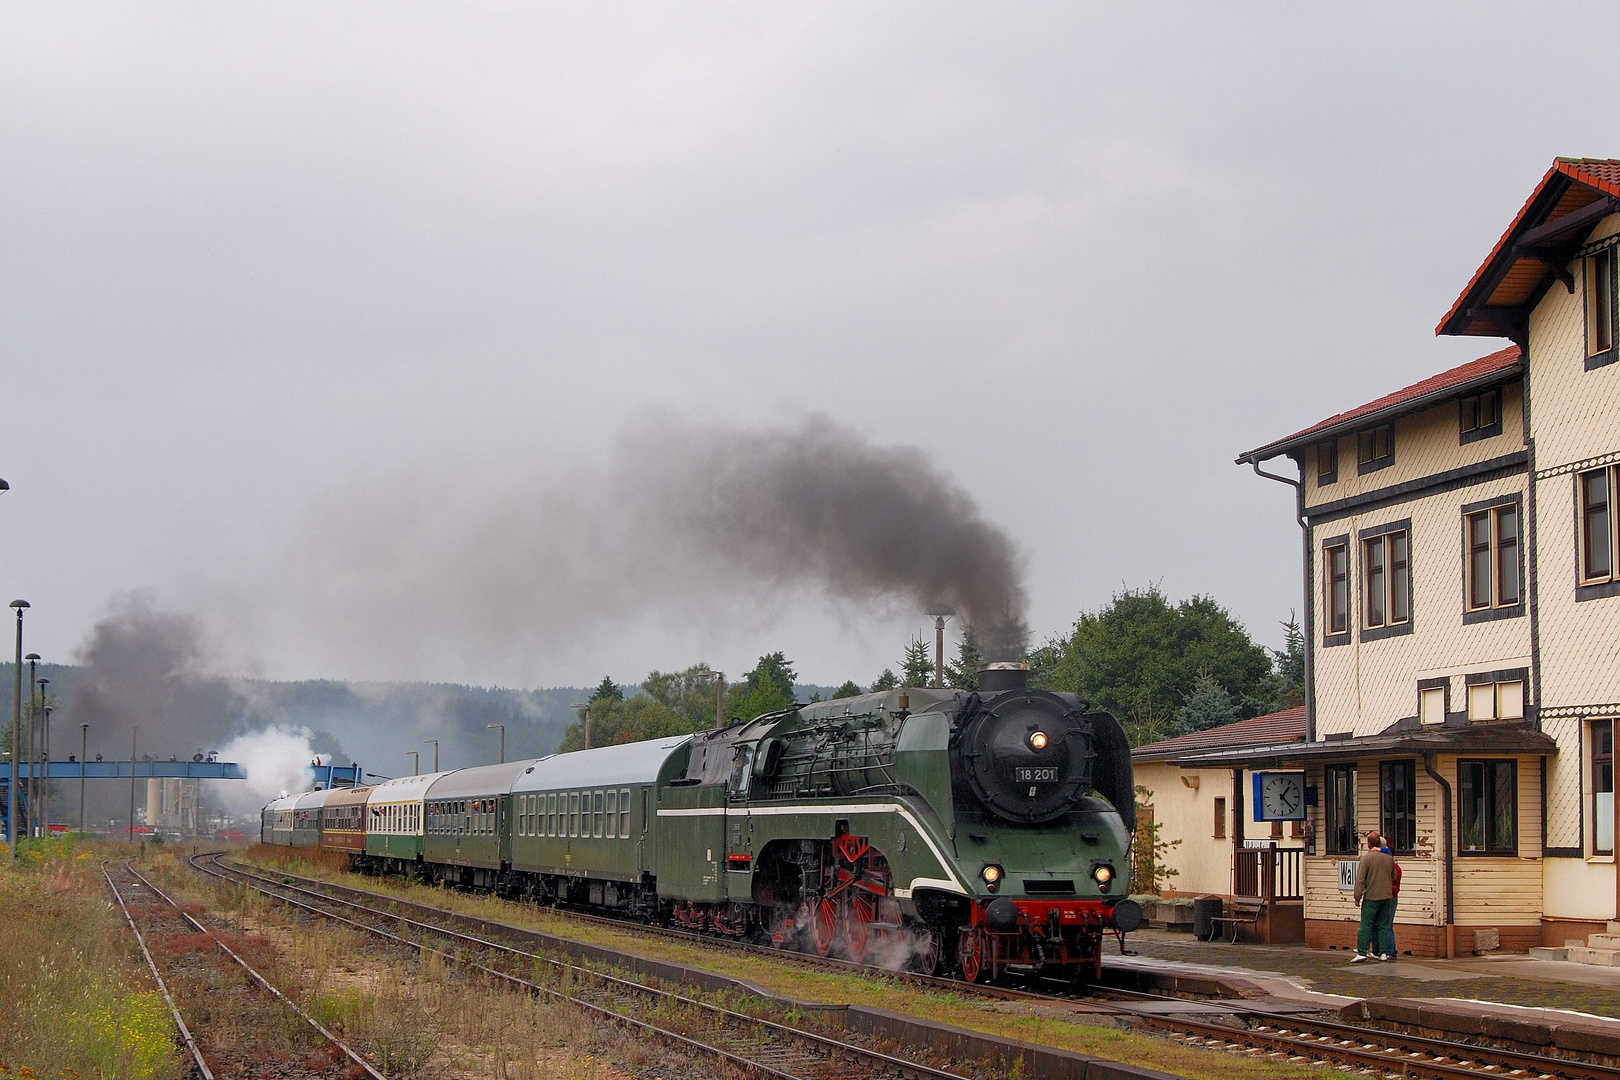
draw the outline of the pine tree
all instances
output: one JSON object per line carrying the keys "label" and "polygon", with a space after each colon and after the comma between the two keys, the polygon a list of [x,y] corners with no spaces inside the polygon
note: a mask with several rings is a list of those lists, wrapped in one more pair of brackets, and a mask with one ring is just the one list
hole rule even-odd
{"label": "pine tree", "polygon": [[885,668],[881,674],[872,685],[872,692],[879,692],[894,689],[901,684],[899,679],[891,669]]}
{"label": "pine tree", "polygon": [[934,671],[934,663],[928,646],[920,637],[912,640],[908,645],[901,663],[901,685],[912,687],[925,687],[931,685]]}
{"label": "pine tree", "polygon": [[979,669],[985,664],[984,654],[971,630],[965,630],[958,642],[956,658],[947,664],[945,673],[947,685],[958,690],[977,690]]}
{"label": "pine tree", "polygon": [[864,693],[863,689],[857,684],[850,680],[846,680],[843,684],[838,687],[831,695],[832,699],[837,699],[857,696]]}
{"label": "pine tree", "polygon": [[1205,669],[1200,671],[1185,699],[1184,705],[1177,711],[1175,726],[1177,735],[1206,730],[1232,722],[1239,718],[1237,705],[1230,694]]}
{"label": "pine tree", "polygon": [[1281,624],[1285,630],[1285,649],[1280,651],[1268,649],[1273,659],[1277,681],[1277,704],[1281,709],[1304,704],[1304,636],[1296,613],[1291,611],[1289,620]]}
{"label": "pine tree", "polygon": [[593,702],[600,701],[611,701],[620,702],[624,701],[624,695],[622,689],[613,682],[610,676],[604,676],[603,680],[593,692],[589,700]]}

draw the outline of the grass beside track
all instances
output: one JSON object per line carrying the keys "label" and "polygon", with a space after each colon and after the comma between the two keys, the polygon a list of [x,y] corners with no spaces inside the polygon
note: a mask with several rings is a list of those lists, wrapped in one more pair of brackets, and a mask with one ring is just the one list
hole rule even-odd
{"label": "grass beside track", "polygon": [[167,1080],[185,1075],[172,1018],[118,909],[113,905],[100,869],[103,858],[129,858],[136,850],[125,844],[80,841],[72,836],[21,843],[14,863],[0,842],[0,927],[5,927],[0,955],[0,1077],[36,1076],[40,1080]]}
{"label": "grass beside track", "polygon": [[1189,1077],[1221,1076],[1225,1080],[1289,1080],[1340,1075],[1333,1069],[1295,1066],[1183,1046],[1169,1040],[1135,1033],[1102,1023],[1085,1023],[1057,1009],[1011,1002],[994,1002],[964,994],[932,990],[882,976],[821,971],[752,955],[707,948],[576,921],[541,907],[347,872],[345,856],[255,845],[245,853],[246,860],[269,870],[278,869],[575,940],[623,950],[651,958],[693,966],[748,981],[781,996],[813,1003],[866,1005],[1028,1043],[1053,1047]]}

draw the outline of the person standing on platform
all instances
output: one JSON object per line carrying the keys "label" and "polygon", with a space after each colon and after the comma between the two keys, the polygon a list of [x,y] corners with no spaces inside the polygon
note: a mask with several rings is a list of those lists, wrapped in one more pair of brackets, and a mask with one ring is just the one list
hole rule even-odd
{"label": "person standing on platform", "polygon": [[1381,851],[1392,856],[1393,869],[1391,883],[1391,897],[1385,927],[1380,939],[1383,944],[1381,951],[1383,957],[1393,961],[1398,955],[1395,942],[1394,923],[1402,874],[1402,870],[1398,863],[1393,862],[1392,850],[1387,837],[1382,837]]}
{"label": "person standing on platform", "polygon": [[1367,835],[1368,849],[1359,859],[1354,889],[1354,900],[1361,910],[1356,953],[1351,963],[1366,962],[1370,957],[1387,962],[1389,954],[1371,951],[1384,948],[1383,930],[1389,923],[1393,900],[1394,859],[1381,849],[1381,838],[1376,831]]}

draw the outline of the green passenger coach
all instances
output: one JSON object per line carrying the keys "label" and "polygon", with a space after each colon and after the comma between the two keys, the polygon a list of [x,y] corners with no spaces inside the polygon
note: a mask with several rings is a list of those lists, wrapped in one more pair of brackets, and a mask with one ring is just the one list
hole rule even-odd
{"label": "green passenger coach", "polygon": [[528,760],[459,770],[443,774],[429,786],[425,795],[423,851],[424,870],[432,880],[469,887],[494,888],[504,883],[511,866],[511,854],[509,822],[512,780],[534,761]]}

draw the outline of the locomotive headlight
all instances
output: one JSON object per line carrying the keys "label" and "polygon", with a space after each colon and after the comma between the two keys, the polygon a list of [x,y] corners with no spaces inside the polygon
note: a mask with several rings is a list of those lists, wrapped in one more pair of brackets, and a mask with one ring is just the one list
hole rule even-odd
{"label": "locomotive headlight", "polygon": [[1114,869],[1108,864],[1099,864],[1092,870],[1092,876],[1102,891],[1107,891],[1114,875]]}
{"label": "locomotive headlight", "polygon": [[981,871],[981,878],[992,892],[998,887],[1003,874],[1002,868],[996,864],[987,864]]}
{"label": "locomotive headlight", "polygon": [[1037,751],[1043,750],[1048,744],[1049,738],[1045,732],[1037,730],[1030,735],[1028,741],[1031,748]]}

